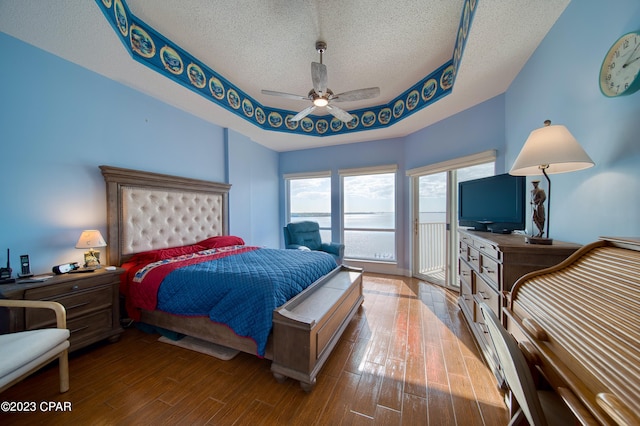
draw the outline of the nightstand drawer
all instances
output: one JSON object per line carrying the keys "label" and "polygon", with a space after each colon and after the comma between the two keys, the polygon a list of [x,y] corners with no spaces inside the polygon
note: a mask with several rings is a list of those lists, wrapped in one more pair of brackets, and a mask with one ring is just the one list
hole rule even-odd
{"label": "nightstand drawer", "polygon": [[[63,294],[58,297],[53,297],[52,299],[64,305],[67,312],[67,318],[69,324],[73,318],[88,312],[109,308],[112,304],[112,288],[109,286],[102,286],[96,288],[92,286],[92,290],[73,293],[69,295]],[[55,323],[55,315],[51,310],[35,309],[27,309],[25,315],[25,327],[27,330],[45,327]]]}
{"label": "nightstand drawer", "polygon": [[37,300],[45,300],[71,293],[85,290],[89,290],[98,286],[112,283],[119,279],[112,274],[100,273],[85,273],[83,274],[67,274],[63,277],[68,279],[61,283],[53,284],[31,289],[25,291],[24,299]]}
{"label": "nightstand drawer", "polygon": [[70,349],[73,350],[79,346],[83,346],[96,340],[96,338],[108,331],[112,328],[112,309],[106,309],[71,320],[67,322],[67,327],[70,331]]}

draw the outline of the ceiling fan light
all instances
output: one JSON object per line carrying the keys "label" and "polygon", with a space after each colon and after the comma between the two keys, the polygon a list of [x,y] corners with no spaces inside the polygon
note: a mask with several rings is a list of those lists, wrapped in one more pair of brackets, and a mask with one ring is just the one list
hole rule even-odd
{"label": "ceiling fan light", "polygon": [[328,100],[324,98],[320,98],[320,97],[313,100],[314,105],[318,107],[324,107],[328,105]]}

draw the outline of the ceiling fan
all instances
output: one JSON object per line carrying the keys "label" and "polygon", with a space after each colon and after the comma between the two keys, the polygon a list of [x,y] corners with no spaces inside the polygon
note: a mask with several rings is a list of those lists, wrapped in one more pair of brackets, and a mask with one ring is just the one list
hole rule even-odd
{"label": "ceiling fan", "polygon": [[353,121],[353,116],[346,111],[332,104],[338,102],[355,101],[374,98],[380,95],[380,88],[374,87],[349,91],[338,94],[334,94],[327,86],[327,67],[322,62],[322,56],[328,47],[324,41],[316,41],[316,49],[320,56],[320,62],[311,62],[311,72],[313,87],[306,96],[292,94],[267,90],[262,90],[263,94],[299,100],[308,100],[312,101],[312,105],[304,109],[289,120],[292,121],[299,121],[318,108],[326,108],[329,113],[342,121],[347,123]]}

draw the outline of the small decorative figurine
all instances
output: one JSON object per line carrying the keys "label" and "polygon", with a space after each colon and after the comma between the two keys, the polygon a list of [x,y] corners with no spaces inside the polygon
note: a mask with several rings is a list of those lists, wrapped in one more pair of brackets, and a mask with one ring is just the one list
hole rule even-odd
{"label": "small decorative figurine", "polygon": [[547,197],[545,191],[539,187],[539,180],[532,181],[533,187],[531,191],[532,217],[532,221],[538,229],[538,233],[533,236],[542,238],[544,233],[545,217],[545,212],[544,203]]}

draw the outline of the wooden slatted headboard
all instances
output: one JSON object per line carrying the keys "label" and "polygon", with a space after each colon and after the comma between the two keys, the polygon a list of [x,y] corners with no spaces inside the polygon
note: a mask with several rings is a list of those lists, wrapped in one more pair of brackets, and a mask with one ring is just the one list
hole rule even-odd
{"label": "wooden slatted headboard", "polygon": [[107,263],[119,266],[134,254],[145,251],[191,244],[212,236],[228,235],[228,195],[231,185],[227,184],[107,166],[100,166],[106,184],[108,230]]}

